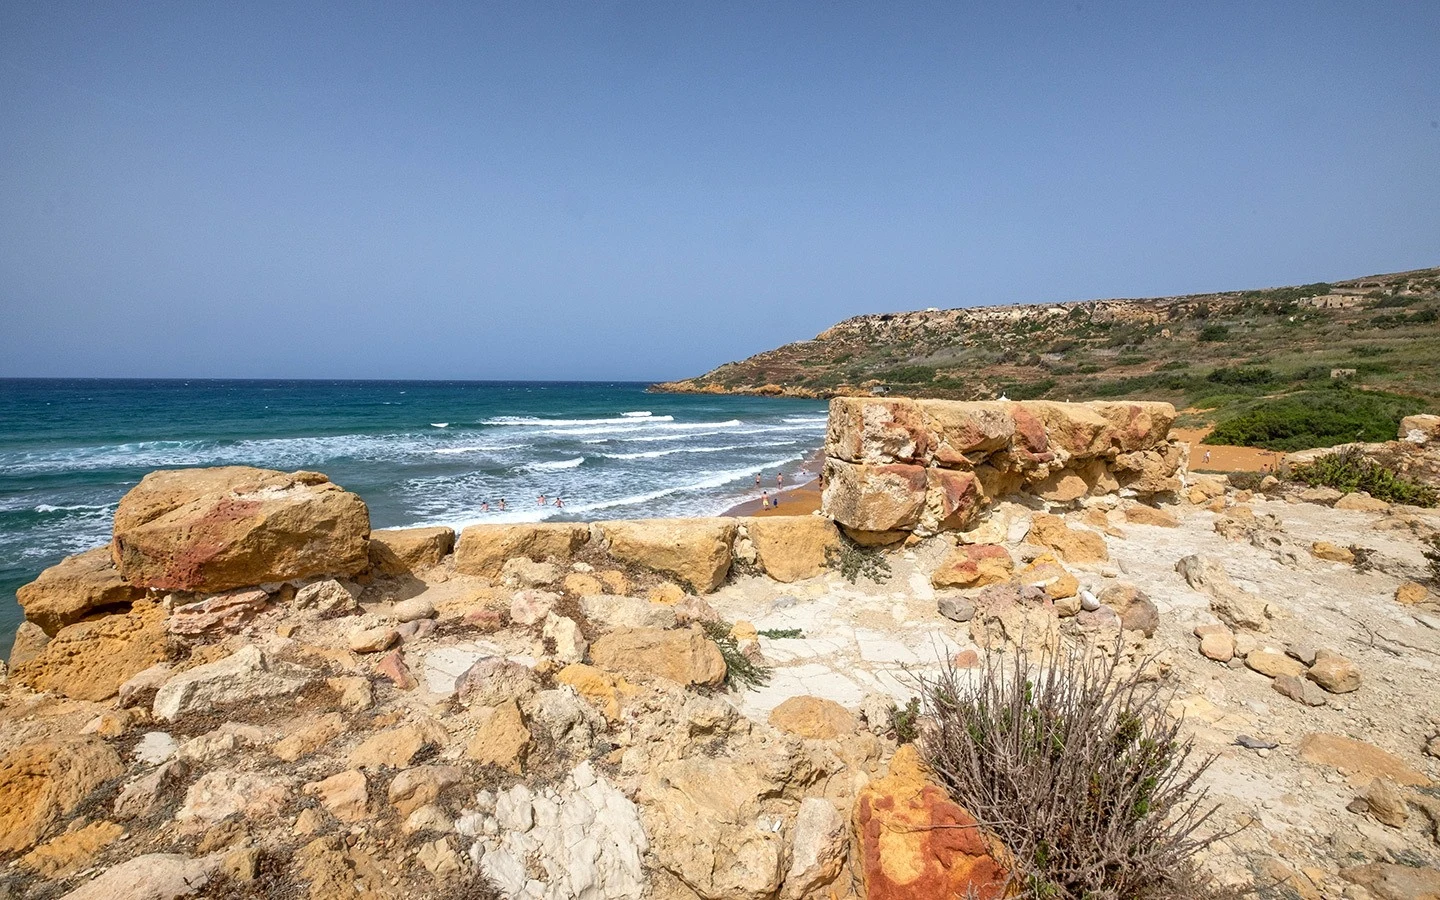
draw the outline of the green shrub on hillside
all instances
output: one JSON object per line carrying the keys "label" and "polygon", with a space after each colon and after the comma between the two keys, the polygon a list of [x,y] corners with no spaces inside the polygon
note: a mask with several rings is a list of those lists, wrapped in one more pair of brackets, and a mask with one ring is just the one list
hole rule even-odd
{"label": "green shrub on hillside", "polygon": [[1349,447],[1321,456],[1309,463],[1292,467],[1288,473],[1288,478],[1313,486],[1325,486],[1346,492],[1365,491],[1373,497],[1389,502],[1428,507],[1436,506],[1437,496],[1433,488],[1400,476],[1394,471],[1367,457],[1356,448]]}
{"label": "green shrub on hillside", "polygon": [[1198,340],[1202,342],[1224,342],[1229,336],[1229,331],[1226,326],[1217,324],[1210,324],[1201,329],[1198,336]]}
{"label": "green shrub on hillside", "polygon": [[1309,449],[1353,442],[1381,442],[1395,438],[1400,418],[1423,410],[1423,403],[1415,398],[1377,392],[1367,392],[1338,387],[1334,389],[1302,392],[1260,402],[1230,419],[1220,422],[1202,442],[1207,444],[1250,446],[1282,451]]}
{"label": "green shrub on hillside", "polygon": [[937,369],[933,366],[912,365],[893,368],[877,373],[876,377],[883,382],[890,383],[907,384],[928,382],[934,379]]}

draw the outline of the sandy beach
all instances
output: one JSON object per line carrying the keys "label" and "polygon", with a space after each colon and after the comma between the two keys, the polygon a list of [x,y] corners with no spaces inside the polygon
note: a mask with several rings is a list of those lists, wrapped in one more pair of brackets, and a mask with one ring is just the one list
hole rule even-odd
{"label": "sandy beach", "polygon": [[821,498],[821,489],[819,479],[814,478],[806,483],[784,490],[773,496],[776,505],[768,509],[761,509],[761,500],[753,500],[736,506],[726,511],[723,515],[732,517],[751,516],[781,516],[808,515],[819,510]]}
{"label": "sandy beach", "polygon": [[1223,445],[1204,445],[1199,442],[1213,429],[1207,427],[1195,429],[1174,428],[1171,433],[1176,438],[1191,443],[1190,466],[1191,471],[1204,472],[1221,472],[1274,470],[1284,457],[1284,453],[1251,447]]}

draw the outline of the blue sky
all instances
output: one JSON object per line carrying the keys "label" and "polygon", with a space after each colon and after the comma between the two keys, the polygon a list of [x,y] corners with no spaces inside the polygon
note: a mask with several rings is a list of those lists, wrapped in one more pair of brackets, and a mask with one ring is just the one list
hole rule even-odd
{"label": "blue sky", "polygon": [[1084,3],[681,3],[411,4],[6,3],[0,6],[0,376],[367,377],[649,379],[685,376],[814,333],[851,314],[915,308],[1154,295],[1299,283],[1440,264],[1440,4],[1433,2]]}

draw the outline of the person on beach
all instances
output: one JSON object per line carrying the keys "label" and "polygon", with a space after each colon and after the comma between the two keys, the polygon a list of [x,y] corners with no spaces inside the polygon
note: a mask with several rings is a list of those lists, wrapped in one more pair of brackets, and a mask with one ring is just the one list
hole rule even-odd
{"label": "person on beach", "polygon": [[1203,462],[1207,465],[1210,461],[1211,457],[1211,451],[1207,449],[1205,453]]}
{"label": "person on beach", "polygon": [[768,491],[762,491],[762,509],[766,509],[770,508],[771,504],[770,499],[768,495]]}
{"label": "person on beach", "polygon": [[777,473],[776,480],[777,488],[781,487],[783,483],[783,473]]}

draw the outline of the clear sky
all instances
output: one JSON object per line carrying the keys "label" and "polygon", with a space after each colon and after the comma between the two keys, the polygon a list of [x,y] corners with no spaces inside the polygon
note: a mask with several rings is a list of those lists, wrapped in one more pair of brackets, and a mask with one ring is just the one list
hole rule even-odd
{"label": "clear sky", "polygon": [[0,5],[0,376],[129,376],[659,379],[685,376],[818,331],[851,314],[901,309],[1180,293],[1302,283],[1440,264],[1440,2],[1382,2],[752,3],[83,3],[13,0]]}

